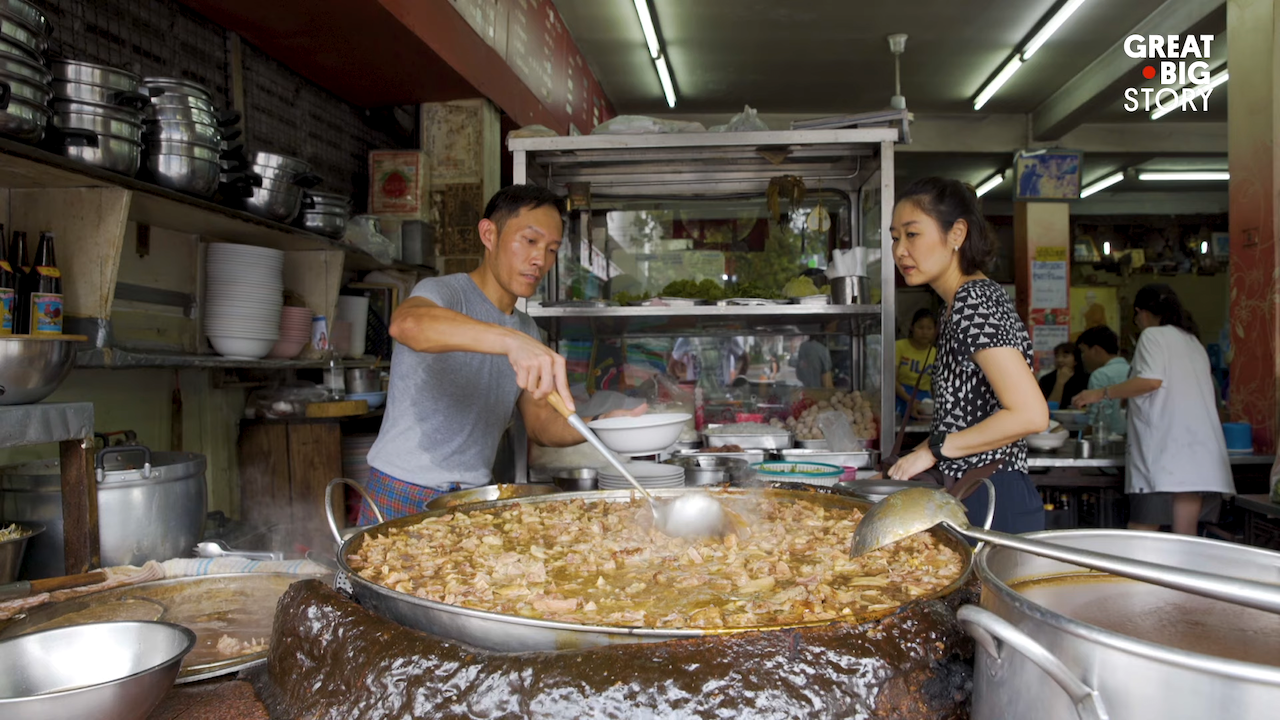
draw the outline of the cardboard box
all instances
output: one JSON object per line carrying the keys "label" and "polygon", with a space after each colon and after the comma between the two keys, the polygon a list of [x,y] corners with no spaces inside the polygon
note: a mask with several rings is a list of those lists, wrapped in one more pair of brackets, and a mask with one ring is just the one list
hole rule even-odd
{"label": "cardboard box", "polygon": [[369,213],[385,218],[408,219],[426,219],[429,212],[430,166],[427,154],[416,150],[373,150],[369,156],[370,178]]}

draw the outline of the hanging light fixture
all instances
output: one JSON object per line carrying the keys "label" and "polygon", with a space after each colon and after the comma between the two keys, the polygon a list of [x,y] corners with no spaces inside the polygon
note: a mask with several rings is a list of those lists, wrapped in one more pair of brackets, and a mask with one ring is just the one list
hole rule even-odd
{"label": "hanging light fixture", "polygon": [[1086,0],[1068,0],[1014,56],[1008,60],[1000,72],[982,88],[974,100],[974,111],[981,109],[991,98],[1020,68],[1079,8]]}
{"label": "hanging light fixture", "polygon": [[664,96],[669,108],[674,108],[677,100],[673,79],[665,54],[665,50],[653,19],[648,0],[633,0],[636,12],[641,25],[647,47],[659,78]]}
{"label": "hanging light fixture", "polygon": [[1083,188],[1080,193],[1080,198],[1084,199],[1102,190],[1117,184],[1124,180],[1125,175],[1123,170],[1105,177]]}
{"label": "hanging light fixture", "polygon": [[979,184],[975,191],[977,196],[981,197],[1001,184],[1004,180],[1005,172],[1001,171]]}

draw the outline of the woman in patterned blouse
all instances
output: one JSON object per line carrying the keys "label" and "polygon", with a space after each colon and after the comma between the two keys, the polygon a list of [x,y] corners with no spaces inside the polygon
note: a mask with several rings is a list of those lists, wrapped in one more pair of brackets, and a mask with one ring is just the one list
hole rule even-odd
{"label": "woman in patterned blouse", "polygon": [[[938,356],[933,379],[935,410],[930,438],[901,459],[888,472],[893,479],[909,479],[936,466],[952,482],[975,469],[995,463],[998,470],[991,476],[996,492],[994,529],[1015,533],[1044,530],[1043,504],[1027,473],[1025,436],[1048,427],[1048,408],[1032,370],[1032,356],[1029,335],[1003,288],[982,274],[994,251],[994,237],[982,215],[974,189],[958,181],[933,177],[913,182],[898,195],[891,227],[894,262],[909,286],[929,285],[945,302],[938,329]],[[988,497],[985,483],[964,500],[971,521],[978,525],[985,519]]]}

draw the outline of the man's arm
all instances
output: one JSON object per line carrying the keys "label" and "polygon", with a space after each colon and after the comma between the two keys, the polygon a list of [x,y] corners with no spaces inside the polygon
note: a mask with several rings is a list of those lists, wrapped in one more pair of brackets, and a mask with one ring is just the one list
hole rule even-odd
{"label": "man's arm", "polygon": [[400,305],[393,314],[389,334],[398,342],[415,351],[427,353],[468,352],[507,356],[515,372],[518,386],[541,401],[553,390],[557,390],[570,408],[574,409],[572,397],[568,389],[565,359],[539,341],[520,331],[478,321],[463,314],[443,307],[426,298],[415,296]]}

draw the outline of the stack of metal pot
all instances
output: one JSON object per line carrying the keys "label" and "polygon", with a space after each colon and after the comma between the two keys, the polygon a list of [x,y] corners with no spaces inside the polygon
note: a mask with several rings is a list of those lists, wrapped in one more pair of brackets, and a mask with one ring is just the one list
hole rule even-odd
{"label": "stack of metal pot", "polygon": [[0,112],[0,133],[28,142],[37,142],[42,138],[50,115],[48,104],[52,91],[49,85],[51,77],[43,64],[50,28],[47,18],[37,7],[24,0],[0,0],[0,89],[5,101]]}
{"label": "stack of metal pot", "polygon": [[224,141],[233,134],[223,131],[224,126],[234,123],[238,118],[221,114],[214,105],[212,93],[202,85],[180,78],[148,77],[142,81],[152,96],[152,102],[146,109],[146,128],[147,166],[152,180],[161,186],[203,197],[211,196],[217,190],[222,172],[221,157],[225,148]]}
{"label": "stack of metal pot", "polygon": [[344,236],[347,222],[350,212],[350,200],[346,195],[313,191],[304,192],[303,209],[299,224],[305,229],[327,237],[340,238]]}
{"label": "stack of metal pot", "polygon": [[311,172],[311,166],[303,160],[279,154],[259,151],[249,156],[249,174],[254,177],[252,191],[243,201],[244,209],[259,216],[282,223],[292,222],[301,211],[304,189],[315,187],[321,180]]}
{"label": "stack of metal pot", "polygon": [[52,61],[54,102],[52,142],[65,157],[129,176],[135,175],[140,166],[143,107],[149,102],[149,96],[141,90],[141,79],[137,75],[112,67],[70,60]]}

